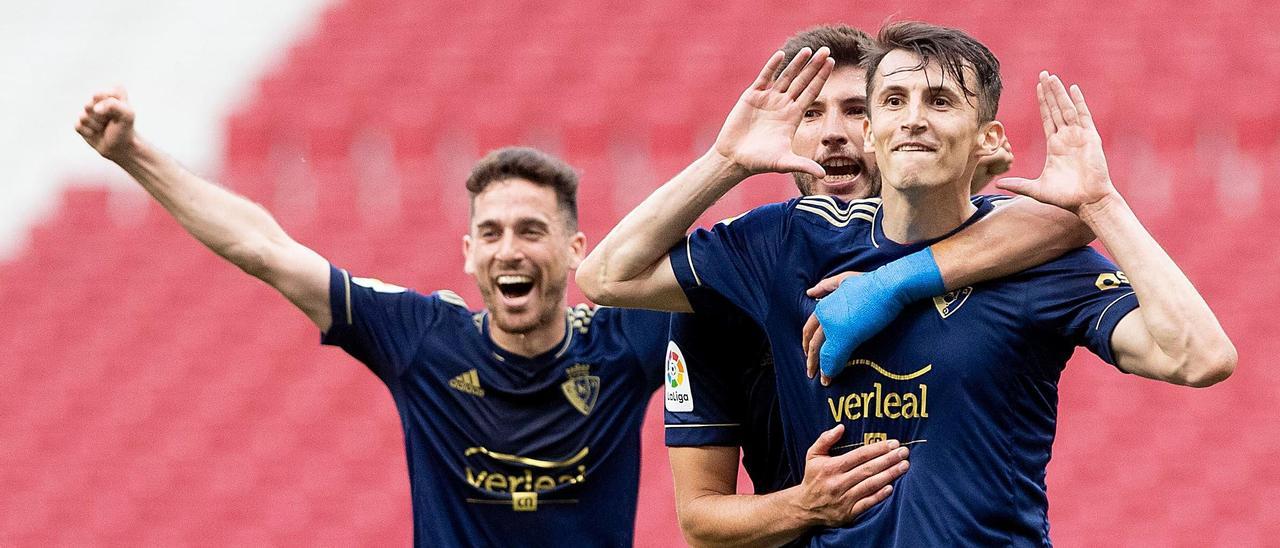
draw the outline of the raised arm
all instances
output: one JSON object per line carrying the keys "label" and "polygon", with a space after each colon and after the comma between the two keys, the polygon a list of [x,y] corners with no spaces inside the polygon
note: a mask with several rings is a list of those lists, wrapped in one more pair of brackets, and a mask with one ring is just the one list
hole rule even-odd
{"label": "raised arm", "polygon": [[867,509],[885,499],[892,491],[891,482],[908,470],[908,450],[891,441],[878,442],[838,456],[829,456],[828,452],[844,433],[842,424],[820,435],[807,453],[803,480],[800,485],[764,495],[737,495],[738,447],[673,447],[669,449],[680,526],[687,542],[693,546],[777,546],[795,539],[813,527],[831,527],[847,524]]}
{"label": "raised arm", "polygon": [[744,92],[729,115],[712,149],[644,200],[601,241],[578,268],[575,281],[587,297],[598,304],[687,312],[692,310],[667,260],[667,252],[683,238],[698,217],[734,186],[752,174],[766,172],[805,172],[819,177],[825,173],[816,162],[792,153],[791,140],[807,106],[816,98],[834,65],[825,46],[815,53],[803,48],[775,80],[773,76],[785,57],[781,51],[774,53],[752,85]]}
{"label": "raised arm", "polygon": [[323,257],[291,239],[264,208],[219,186],[198,177],[141,138],[133,129],[135,113],[124,91],[119,89],[96,94],[85,106],[75,129],[98,153],[120,166],[163,206],[189,233],[206,246],[241,269],[274,287],[299,308],[323,331],[328,329],[332,321],[328,298],[329,266]]}
{"label": "raised arm", "polygon": [[1011,179],[998,182],[1001,187],[1074,212],[1095,232],[1127,276],[1142,306],[1126,315],[1114,329],[1111,341],[1118,368],[1128,372],[1172,383],[1200,387],[1217,383],[1232,374],[1237,361],[1236,350],[1202,296],[1143,226],[1111,183],[1100,138],[1081,90],[1073,85],[1069,94],[1058,77],[1042,71],[1037,89],[1048,146],[1048,155],[1044,172],[1035,180]]}

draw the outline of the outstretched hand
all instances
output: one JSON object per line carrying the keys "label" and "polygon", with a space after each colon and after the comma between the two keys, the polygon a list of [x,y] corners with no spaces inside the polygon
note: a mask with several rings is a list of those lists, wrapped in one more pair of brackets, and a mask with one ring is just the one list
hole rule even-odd
{"label": "outstretched hand", "polygon": [[802,119],[804,110],[816,99],[835,65],[828,49],[823,47],[814,52],[808,48],[801,49],[776,79],[772,77],[785,58],[783,51],[774,52],[752,85],[744,91],[727,118],[715,142],[714,150],[750,173],[777,172],[801,172],[817,177],[826,176],[823,168],[811,159],[795,154],[791,147],[792,139]]}
{"label": "outstretched hand", "polygon": [[129,103],[126,91],[121,87],[97,93],[84,107],[74,128],[90,146],[107,159],[118,161],[130,153],[135,143],[135,136],[133,128],[135,113]]}
{"label": "outstretched hand", "polygon": [[997,187],[1075,212],[1083,206],[1097,202],[1114,193],[1099,135],[1080,88],[1073,84],[1069,93],[1057,76],[1041,71],[1036,88],[1047,147],[1045,168],[1037,179],[1008,178],[997,181]]}

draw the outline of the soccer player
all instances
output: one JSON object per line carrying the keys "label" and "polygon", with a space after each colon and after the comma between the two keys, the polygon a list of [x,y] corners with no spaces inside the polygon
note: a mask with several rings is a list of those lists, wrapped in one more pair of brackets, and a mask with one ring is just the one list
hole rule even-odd
{"label": "soccer player", "polygon": [[[957,282],[947,275],[947,254],[938,239],[993,223],[994,198],[969,199],[969,183],[978,159],[1000,145],[1004,128],[994,120],[1000,92],[999,63],[986,47],[959,30],[906,21],[881,29],[879,48],[868,62],[864,150],[874,153],[882,182],[882,199],[846,203],[805,198],[765,206],[682,240],[683,232],[706,207],[752,170],[802,171],[823,177],[823,167],[793,152],[789,140],[833,69],[826,49],[798,54],[777,78],[770,78],[783,56],[777,53],[731,114],[713,152],[653,194],[615,228],[579,269],[579,283],[596,302],[635,304],[642,299],[685,310],[701,291],[711,292],[741,308],[765,329],[773,350],[789,458],[799,463],[806,444],[832,425],[843,428],[842,449],[892,438],[911,445],[911,471],[900,478],[882,504],[871,507],[852,525],[816,532],[812,545],[1045,544],[1049,543],[1044,476],[1054,432],[1057,380],[1074,347],[1082,344],[1125,372],[1179,384],[1207,387],[1231,374],[1236,352],[1203,299],[1137,220],[1111,184],[1097,131],[1078,87],[1068,92],[1057,78],[1042,72],[1038,89],[1048,148],[1045,170],[1037,180],[1010,180],[1001,186],[1071,212],[1094,231],[1128,273],[1086,247],[1020,273],[983,283]],[[871,274],[848,279],[817,308],[835,350],[853,352],[849,359],[823,348],[823,372],[839,373],[832,361],[852,368],[825,387],[807,379],[800,329],[815,303],[804,294],[814,282],[837,271],[875,269]],[[859,299],[866,279],[899,285],[905,306],[886,331],[845,349],[839,343],[865,313],[877,314],[874,302]],[[669,260],[653,247],[670,246]]]}
{"label": "soccer player", "polygon": [[[855,517],[851,509],[858,499],[799,512],[784,511],[824,500],[815,485],[803,486],[785,457],[772,360],[764,333],[747,317],[723,300],[703,293],[697,314],[676,314],[672,319],[670,355],[681,362],[668,367],[684,367],[686,380],[676,386],[666,385],[670,398],[666,406],[666,432],[682,528],[691,544],[771,544],[788,539],[815,525],[843,523]],[[873,157],[861,155],[861,124],[866,108],[863,62],[872,49],[872,39],[863,32],[841,24],[810,28],[791,37],[781,49],[790,60],[804,47],[828,46],[837,62],[833,75],[808,110],[792,144],[795,151],[830,164],[845,163],[850,173],[817,179],[806,174],[792,174],[802,195],[827,195],[850,201],[877,195],[879,182]],[[837,436],[822,435],[806,453],[809,471],[825,468],[844,471],[861,468],[838,487],[862,483],[858,490],[868,498],[863,507],[873,504],[879,488],[902,473],[905,467],[895,467],[904,457],[887,443],[873,444],[834,460],[827,455]],[[1051,219],[1042,221],[1032,216],[1027,231],[1045,241],[1028,250],[1007,249],[1010,255],[1056,249],[1058,254],[1086,242],[1093,237],[1068,213],[1050,207]],[[1013,157],[1006,143],[997,153],[982,158],[972,180],[974,192],[1008,169]],[[790,489],[779,496],[755,498],[735,496],[738,449],[757,496]]]}
{"label": "soccer player", "polygon": [[102,155],[124,168],[198,240],[246,272],[270,284],[307,315],[323,333],[323,343],[339,346],[367,365],[388,386],[402,420],[409,467],[416,544],[424,546],[630,546],[637,501],[640,426],[647,401],[659,384],[667,324],[666,313],[565,305],[568,274],[581,260],[586,238],[577,230],[576,173],[558,160],[532,149],[510,148],[492,152],[475,165],[466,183],[471,199],[470,229],[463,239],[467,272],[475,277],[487,310],[470,311],[457,295],[446,291],[424,295],[372,279],[355,277],[290,238],[262,207],[188,172],[133,131],[134,112],[122,90],[96,94],[82,112],[76,130]]}

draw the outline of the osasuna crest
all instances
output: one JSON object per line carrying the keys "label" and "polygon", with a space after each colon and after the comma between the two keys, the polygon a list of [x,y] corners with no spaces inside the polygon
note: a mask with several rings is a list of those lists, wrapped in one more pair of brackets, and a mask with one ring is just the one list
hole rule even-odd
{"label": "osasuna crest", "polygon": [[967,300],[973,291],[972,286],[949,292],[943,295],[933,297],[933,301],[942,318],[946,318],[957,311]]}
{"label": "osasuna crest", "polygon": [[567,380],[561,384],[562,391],[569,402],[582,414],[587,415],[591,412],[598,398],[600,386],[600,378],[589,374],[590,365],[580,363],[566,369]]}

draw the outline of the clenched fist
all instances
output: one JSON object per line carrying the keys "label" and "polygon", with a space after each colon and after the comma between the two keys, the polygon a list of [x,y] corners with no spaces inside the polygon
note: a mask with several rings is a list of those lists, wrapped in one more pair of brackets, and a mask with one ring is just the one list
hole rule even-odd
{"label": "clenched fist", "polygon": [[133,130],[135,112],[128,102],[127,93],[121,87],[98,93],[84,106],[75,128],[88,144],[104,157],[118,163],[132,153],[136,148],[136,136]]}

